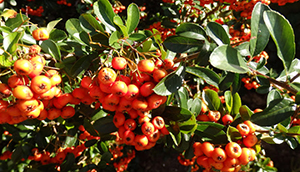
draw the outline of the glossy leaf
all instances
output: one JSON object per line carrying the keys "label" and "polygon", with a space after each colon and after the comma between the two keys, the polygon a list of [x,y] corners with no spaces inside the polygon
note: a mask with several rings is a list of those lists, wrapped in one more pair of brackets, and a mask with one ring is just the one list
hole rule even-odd
{"label": "glossy leaf", "polygon": [[219,89],[222,91],[227,90],[232,84],[235,78],[235,74],[230,72],[229,72],[224,75],[226,76],[221,77],[219,84]]}
{"label": "glossy leaf", "polygon": [[81,28],[79,19],[73,18],[70,19],[68,19],[65,25],[66,25],[66,29],[69,34],[72,35],[76,34],[76,33],[78,34],[84,30]]}
{"label": "glossy leaf", "polygon": [[5,23],[5,25],[12,29],[12,30],[17,28],[23,24],[23,25],[27,24],[27,22],[23,22],[29,18],[24,14],[20,14],[19,12],[15,18],[9,18]]}
{"label": "glossy leaf", "polygon": [[282,95],[281,94],[278,90],[274,89],[275,90],[271,90],[268,94],[267,99],[267,103],[266,101],[267,105],[272,101],[276,99],[282,99]]}
{"label": "glossy leaf", "polygon": [[223,27],[219,23],[213,22],[209,22],[207,25],[207,31],[206,31],[208,36],[210,36],[219,46],[225,44],[230,44],[230,39],[228,34]]}
{"label": "glossy leaf", "polygon": [[235,142],[242,139],[242,137],[238,129],[234,128],[236,127],[229,126],[227,129],[227,132],[226,132],[228,140],[231,142]]}
{"label": "glossy leaf", "polygon": [[198,98],[194,98],[196,99],[189,99],[192,100],[188,102],[189,109],[196,117],[199,113],[200,114],[202,106],[202,101]]}
{"label": "glossy leaf", "polygon": [[298,144],[297,140],[293,137],[289,136],[286,137],[286,142],[290,147],[290,148],[294,150],[295,149],[297,148]]}
{"label": "glossy leaf", "polygon": [[225,143],[227,142],[227,138],[226,134],[223,130],[224,126],[223,125],[211,122],[199,122],[198,120],[197,124],[198,124],[196,131],[195,129],[195,134],[206,141],[210,141],[212,143],[218,144]]}
{"label": "glossy leaf", "polygon": [[218,47],[211,53],[210,58],[210,63],[215,67],[222,70],[229,71],[235,73],[245,73],[249,71],[248,67],[246,63],[241,56],[238,51],[230,46],[227,45],[223,45]]}
{"label": "glossy leaf", "polygon": [[52,21],[47,24],[47,28],[46,28],[48,32],[48,33],[52,33],[51,32],[55,27],[62,19],[57,19],[53,21]]}
{"label": "glossy leaf", "polygon": [[180,36],[184,37],[198,40],[203,41],[207,39],[202,35],[194,32],[188,31],[189,32],[184,32],[177,34]]}
{"label": "glossy leaf", "polygon": [[186,67],[186,72],[194,75],[203,79],[204,80],[209,84],[214,86],[218,88],[218,84],[220,80],[220,77],[212,70],[207,68],[201,67]]}
{"label": "glossy leaf", "polygon": [[85,119],[84,120],[84,125],[83,125],[86,130],[87,131],[93,136],[98,136],[97,132],[96,132],[94,127],[89,120]]}
{"label": "glossy leaf", "polygon": [[251,116],[251,121],[256,124],[262,126],[271,126],[276,124],[280,122],[293,115],[295,111],[295,108],[292,101],[287,99],[275,99],[269,103],[269,106],[261,112],[256,113]]}
{"label": "glossy leaf", "polygon": [[166,96],[171,94],[175,92],[182,86],[184,73],[185,73],[185,66],[180,65],[177,69],[177,70],[169,74],[165,77],[157,84],[153,90],[156,94]]}
{"label": "glossy leaf", "polygon": [[128,37],[128,30],[126,26],[124,25],[123,21],[120,16],[116,15],[115,17],[114,15],[113,21],[121,30],[124,36],[124,37]]}
{"label": "glossy leaf", "polygon": [[187,89],[183,87],[181,87],[176,93],[175,91],[175,96],[177,100],[178,101],[181,108],[189,109],[188,108],[188,103],[187,105],[189,95]]}
{"label": "glossy leaf", "polygon": [[139,23],[140,18],[140,14],[139,9],[137,5],[133,3],[132,3],[128,6],[127,11],[127,17],[126,24],[128,32],[128,33],[132,33],[135,30]]}
{"label": "glossy leaf", "polygon": [[219,109],[221,105],[221,100],[220,100],[217,92],[213,90],[209,89],[205,89],[203,92],[202,97],[205,102],[210,110],[219,110]]}
{"label": "glossy leaf", "polygon": [[56,42],[61,41],[67,38],[67,33],[66,35],[65,31],[58,29],[53,29],[51,33],[50,34],[49,39],[50,39]]}
{"label": "glossy leaf", "polygon": [[297,126],[294,126],[288,129],[287,133],[291,134],[295,134],[299,135],[300,133],[300,126],[299,125],[295,125]]}
{"label": "glossy leaf", "polygon": [[[105,31],[101,24],[100,23],[100,22],[95,19],[95,17],[88,13],[83,13],[85,14],[81,14],[80,18],[79,16],[80,23],[82,28],[87,32],[89,31],[89,32],[93,31],[94,30],[93,29],[101,32],[104,32]],[[90,28],[94,28],[92,29]]]}
{"label": "glossy leaf", "polygon": [[65,160],[61,165],[61,172],[65,172],[69,171],[74,164],[75,162],[75,157],[73,153],[68,153],[66,156]]}
{"label": "glossy leaf", "polygon": [[253,113],[249,107],[245,105],[242,105],[239,110],[239,112],[241,116],[241,117],[245,122],[245,120],[249,120]]}
{"label": "glossy leaf", "polygon": [[233,104],[233,98],[231,92],[232,91],[225,91],[224,95],[226,108],[227,108],[228,113],[231,113]]}
{"label": "glossy leaf", "polygon": [[242,106],[241,98],[240,97],[238,93],[236,93],[232,95],[233,100],[233,104],[231,114],[234,115],[238,114],[241,106]]}
{"label": "glossy leaf", "polygon": [[102,23],[110,30],[112,31],[116,31],[115,24],[114,26],[113,18],[117,15],[113,10],[112,6],[108,0],[102,0],[94,3],[93,6],[94,12],[101,22]]}
{"label": "glossy leaf", "polygon": [[14,53],[15,52],[17,48],[17,44],[19,41],[21,37],[22,33],[18,32],[14,32],[12,33],[11,33],[4,37],[3,42],[3,44],[4,50],[10,53]]}
{"label": "glossy leaf", "polygon": [[93,126],[98,132],[101,138],[101,135],[109,134],[113,132],[117,131],[117,129],[114,124],[113,121],[113,116],[108,116],[101,118],[98,120],[94,122]]}
{"label": "glossy leaf", "polygon": [[203,45],[203,43],[205,42],[194,39],[181,36],[169,36],[164,42],[164,44],[167,49],[177,53],[188,53],[195,52],[201,49]]}
{"label": "glossy leaf", "polygon": [[7,67],[13,66],[14,62],[14,61],[11,60],[3,55],[0,55],[0,66]]}
{"label": "glossy leaf", "polygon": [[190,32],[195,33],[199,35],[201,35],[205,37],[206,37],[206,32],[200,25],[193,23],[183,23],[179,25],[176,29],[176,34],[180,34],[186,32]]}
{"label": "glossy leaf", "polygon": [[189,111],[189,110],[182,108],[174,106],[166,106],[162,115],[161,115],[164,119],[173,121],[182,122],[188,120],[193,116],[192,112]]}
{"label": "glossy leaf", "polygon": [[190,119],[181,123],[179,123],[179,127],[181,132],[185,134],[193,133],[196,129],[197,127],[196,123],[196,119],[194,115],[192,115]]}
{"label": "glossy leaf", "polygon": [[266,5],[262,3],[258,2],[259,3],[256,3],[253,9],[251,19],[251,30],[250,49],[251,55],[254,56],[258,55],[261,51],[263,51],[269,41],[270,34],[265,24],[263,18],[263,12],[271,9]]}
{"label": "glossy leaf", "polygon": [[299,90],[295,96],[295,102],[298,106],[300,103],[300,92]]}
{"label": "glossy leaf", "polygon": [[48,39],[48,40],[43,41],[41,45],[42,50],[45,52],[49,54],[58,61],[62,60],[61,59],[61,53],[57,44],[52,40]]}
{"label": "glossy leaf", "polygon": [[265,11],[263,14],[263,18],[270,33],[272,38],[274,41],[277,48],[277,53],[278,57],[282,60],[285,69],[289,70],[290,67],[293,59],[294,59],[295,55],[295,37],[294,32],[292,27],[286,18],[277,12],[273,11]]}

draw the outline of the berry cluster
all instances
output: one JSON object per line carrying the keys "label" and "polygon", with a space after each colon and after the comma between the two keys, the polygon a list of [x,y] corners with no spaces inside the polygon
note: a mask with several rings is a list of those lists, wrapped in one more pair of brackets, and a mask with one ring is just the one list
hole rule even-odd
{"label": "berry cluster", "polygon": [[80,156],[86,148],[84,144],[81,144],[77,146],[75,148],[75,146],[64,148],[66,149],[60,148],[58,149],[55,154],[52,154],[48,151],[39,151],[39,149],[37,148],[33,148],[31,151],[32,155],[28,156],[28,160],[31,160],[39,162],[43,165],[49,164],[51,163],[59,165],[57,166],[58,169],[60,164],[62,164],[66,157],[68,153],[72,153],[76,157]]}
{"label": "berry cluster", "polygon": [[243,77],[241,81],[244,82],[244,87],[249,90],[251,90],[252,88],[255,89],[256,89],[261,85],[259,84],[254,80],[251,80],[251,78],[245,77],[244,79]]}
{"label": "berry cluster", "polygon": [[79,136],[78,138],[81,140],[91,140],[95,139],[96,140],[100,140],[100,137],[98,136],[94,136],[89,133],[84,127],[83,125],[80,125],[78,129],[82,132]]}
{"label": "berry cluster", "polygon": [[[153,89],[160,80],[166,76],[169,72],[174,70],[174,63],[171,59],[152,61],[154,60],[148,59],[140,60],[137,66],[137,72],[131,72],[129,77],[120,73],[126,69],[128,65],[126,58],[122,57],[114,57],[111,62],[111,67],[102,67],[98,73],[97,77],[93,77],[85,76],[80,83],[80,87],[76,88],[72,91],[71,96],[73,99],[72,103],[75,104],[83,103],[87,105],[94,103],[96,109],[100,107],[100,106],[105,110],[109,111],[109,115],[113,115],[113,123],[118,129],[117,142],[120,144],[134,145],[137,150],[149,149],[150,147],[154,146],[156,141],[159,139],[161,134],[169,134],[165,127],[164,120],[162,117],[157,116],[152,119],[150,111],[157,108],[166,101],[167,97],[158,95],[154,93]],[[89,138],[89,134],[85,132],[81,134],[82,138]]]}
{"label": "berry cluster", "polygon": [[46,62],[44,58],[39,54],[41,49],[38,45],[32,45],[29,49],[28,58],[21,58],[15,61],[13,68],[15,73],[9,77],[7,83],[1,83],[0,86],[1,101],[0,124],[6,123],[13,124],[19,123],[27,119],[32,119],[36,118],[40,120],[43,120],[47,118],[51,120],[60,116],[64,118],[72,117],[75,113],[75,109],[71,106],[66,106],[67,102],[71,97],[66,94],[63,94],[58,86],[61,83],[62,79],[56,70],[51,70],[45,71],[44,66]]}
{"label": "berry cluster", "polygon": [[260,58],[265,58],[267,60],[269,57],[268,53],[266,51],[262,51],[259,55],[253,57],[253,60],[256,62],[258,62],[262,59]]}
{"label": "berry cluster", "polygon": [[[113,165],[115,168],[117,172],[122,172],[126,170],[128,166],[128,165],[135,156],[135,151],[131,149],[130,149],[126,151],[124,150],[124,146],[123,146],[118,145],[114,147],[109,149],[109,150],[112,154],[113,158],[111,158],[111,161],[113,161]],[[122,152],[125,151],[125,154]]]}
{"label": "berry cluster", "polygon": [[[165,40],[166,38],[175,34],[175,28],[166,28],[162,26],[161,22],[158,22],[154,23],[148,27],[150,28],[146,29],[152,31],[152,29],[154,29],[158,30],[161,34],[162,40]],[[171,22],[176,22],[172,20]]]}
{"label": "berry cluster", "polygon": [[42,12],[43,14],[44,10],[43,6],[40,6],[36,9],[31,8],[30,6],[26,6],[26,8],[21,8],[21,11],[27,14],[35,16],[42,17]]}
{"label": "berry cluster", "polygon": [[72,7],[72,4],[67,2],[67,0],[57,0],[56,3],[60,5],[65,5],[70,7],[71,5]]}
{"label": "berry cluster", "polygon": [[196,156],[196,163],[207,171],[214,169],[222,171],[233,171],[241,169],[241,165],[247,165],[249,162],[254,160],[256,155],[256,151],[252,148],[245,147],[241,147],[238,143],[234,142],[229,142],[224,148],[217,146],[217,147],[212,144],[209,142],[205,142],[201,143],[199,142],[195,142],[193,146],[195,156]]}
{"label": "berry cluster", "polygon": [[122,12],[122,11],[126,9],[126,7],[122,5],[121,6],[117,6],[113,7],[113,11],[117,14]]}

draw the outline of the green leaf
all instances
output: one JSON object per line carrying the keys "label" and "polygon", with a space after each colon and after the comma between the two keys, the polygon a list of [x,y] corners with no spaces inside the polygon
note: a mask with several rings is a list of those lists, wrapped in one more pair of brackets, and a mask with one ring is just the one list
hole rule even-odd
{"label": "green leaf", "polygon": [[129,39],[135,41],[143,41],[148,38],[147,37],[147,36],[141,33],[133,33],[129,35]]}
{"label": "green leaf", "polygon": [[48,40],[43,41],[41,45],[42,50],[45,52],[49,54],[58,61],[61,61],[61,53],[58,46],[57,45],[53,40],[48,39]]}
{"label": "green leaf", "polygon": [[276,128],[282,133],[287,133],[288,131],[288,129],[281,124],[279,124],[281,123],[277,124]]}
{"label": "green leaf", "polygon": [[292,26],[290,24],[287,19],[284,18],[284,16],[274,11],[265,11],[263,14],[263,18],[270,33],[272,38],[274,41],[277,48],[277,53],[278,57],[282,60],[285,70],[289,70],[290,67],[293,59],[294,59],[295,55],[295,37]]}
{"label": "green leaf", "polygon": [[113,132],[117,131],[117,129],[114,124],[113,121],[113,116],[111,115],[109,116],[108,116],[101,118],[98,120],[94,122],[93,126],[98,132],[101,138],[102,135],[109,134]]}
{"label": "green leaf", "polygon": [[296,126],[294,126],[288,129],[287,133],[291,134],[295,134],[299,135],[300,133],[300,126],[298,125]]}
{"label": "green leaf", "polygon": [[107,28],[108,29],[112,31],[116,31],[115,25],[114,24],[113,19],[116,15],[113,10],[112,6],[108,0],[102,0],[95,2],[93,5],[94,12],[99,19]]}
{"label": "green leaf", "polygon": [[113,19],[114,23],[120,28],[124,36],[124,37],[128,37],[128,33],[127,28],[124,24],[123,21],[120,16],[116,15]]}
{"label": "green leaf", "polygon": [[190,119],[181,123],[179,123],[179,127],[181,132],[185,134],[193,133],[196,129],[197,127],[196,123],[196,119],[194,115],[192,115]]}
{"label": "green leaf", "polygon": [[169,74],[160,81],[153,89],[154,92],[159,95],[166,96],[171,94],[175,92],[182,86],[184,73],[185,73],[185,66],[180,65],[177,69],[177,70]]}
{"label": "green leaf", "polygon": [[232,84],[235,78],[235,74],[230,72],[226,72],[225,76],[223,76],[220,80],[219,84],[219,88],[222,92],[223,91],[229,88]]}
{"label": "green leaf", "polygon": [[266,104],[267,102],[267,107],[268,105],[271,101],[272,101],[276,99],[282,99],[283,98],[281,94],[278,90],[274,89],[272,90],[268,93]]}
{"label": "green leaf", "polygon": [[191,99],[191,101],[189,101],[188,106],[189,106],[189,110],[196,116],[199,114],[200,114],[202,106],[202,101],[198,98],[194,98],[196,99]]}
{"label": "green leaf", "polygon": [[228,112],[230,114],[232,110],[233,104],[233,98],[231,92],[232,91],[225,91],[224,96],[225,100],[225,104]]}
{"label": "green leaf", "polygon": [[191,31],[187,32],[184,32],[177,35],[184,37],[198,40],[203,41],[207,39],[202,35],[194,32],[189,32]]}
{"label": "green leaf", "polygon": [[178,101],[181,108],[189,109],[188,108],[188,103],[187,105],[189,95],[187,89],[183,87],[181,87],[176,93],[175,91],[175,96],[177,100]]}
{"label": "green leaf", "polygon": [[58,29],[53,29],[51,33],[50,34],[49,40],[50,39],[56,42],[61,41],[67,38],[67,33],[66,35],[65,31]]}
{"label": "green leaf", "polygon": [[241,106],[242,106],[241,98],[240,97],[238,93],[236,91],[236,93],[232,95],[233,100],[233,104],[231,114],[234,115],[238,114]]}
{"label": "green leaf", "polygon": [[88,69],[92,63],[92,61],[99,55],[96,53],[91,54],[86,56],[81,57],[80,59],[76,61],[70,70],[70,74],[72,77],[76,77],[77,76],[81,73]]}
{"label": "green leaf", "polygon": [[87,32],[89,33],[94,31],[95,30],[102,32],[105,32],[104,28],[102,26],[99,21],[96,20],[95,17],[88,13],[83,13],[85,14],[81,14],[81,16],[79,18],[80,24],[83,29]]}
{"label": "green leaf", "polygon": [[77,140],[77,137],[72,137],[74,136],[70,137],[72,136],[67,136],[65,141],[65,145],[68,147],[70,147],[74,146]]}
{"label": "green leaf", "polygon": [[68,153],[66,156],[65,160],[61,165],[61,172],[65,172],[69,171],[74,164],[75,162],[75,155],[72,153]]}
{"label": "green leaf", "polygon": [[227,134],[228,141],[233,142],[235,142],[242,139],[242,137],[238,129],[234,128],[236,127],[229,126],[227,129],[226,136]]}
{"label": "green leaf", "polygon": [[12,29],[13,31],[16,27],[17,28],[23,24],[24,25],[28,24],[26,23],[28,22],[23,22],[29,18],[24,14],[20,14],[19,12],[15,18],[9,18],[5,23],[5,25]]}
{"label": "green leaf", "polygon": [[232,94],[234,94],[239,91],[240,88],[242,83],[241,81],[241,77],[237,72],[234,77],[233,84],[232,82],[231,88]]}
{"label": "green leaf", "polygon": [[167,37],[167,39],[163,43],[168,50],[178,53],[190,53],[198,51],[201,49],[204,43],[204,41],[200,41],[196,39],[189,38],[181,36],[169,36],[171,37]]}
{"label": "green leaf", "polygon": [[80,23],[79,19],[73,18],[67,20],[65,26],[66,24],[66,29],[69,34],[72,35],[78,34],[83,31],[84,31],[80,25]]}
{"label": "green leaf", "polygon": [[279,123],[289,117],[293,115],[295,111],[295,108],[292,101],[287,99],[275,99],[269,103],[269,106],[261,112],[256,113],[252,115],[250,120],[254,123],[258,125],[265,126],[271,126]]}
{"label": "green leaf", "polygon": [[47,29],[48,33],[52,33],[51,32],[54,28],[62,19],[58,19],[53,21],[52,21],[47,24]]}
{"label": "green leaf", "polygon": [[199,25],[194,23],[183,23],[179,25],[176,29],[176,34],[180,34],[179,35],[182,33],[189,32],[187,33],[192,33],[196,34],[201,37],[201,36],[204,37],[203,41],[205,39],[206,35],[206,33],[204,29]]}
{"label": "green leaf", "polygon": [[223,45],[218,47],[211,53],[210,58],[210,64],[217,68],[225,71],[229,71],[235,73],[245,73],[249,72],[248,66],[241,56],[238,51],[230,46],[226,45]]}
{"label": "green leaf", "polygon": [[96,132],[94,127],[89,120],[85,119],[84,120],[84,125],[83,125],[86,130],[87,131],[93,136],[99,136],[97,132]]}
{"label": "green leaf", "polygon": [[17,48],[17,44],[19,41],[21,37],[22,33],[18,32],[14,32],[12,33],[11,33],[4,37],[3,44],[3,46],[4,50],[12,54],[13,53],[15,52]]}
{"label": "green leaf", "polygon": [[187,109],[174,106],[166,106],[162,115],[161,116],[165,119],[167,120],[181,122],[189,120],[193,115],[192,112],[191,112],[188,110]]}
{"label": "green leaf", "polygon": [[195,135],[199,136],[199,137],[205,141],[210,141],[211,143],[218,144],[223,144],[227,142],[228,142],[227,139],[226,133],[223,131],[224,127],[225,126],[217,123],[211,122],[202,122],[198,121],[197,123],[198,125],[196,130],[195,131]]}
{"label": "green leaf", "polygon": [[186,67],[186,72],[194,75],[198,77],[203,79],[204,80],[209,84],[214,86],[218,88],[218,84],[220,80],[219,74],[218,76],[213,70],[207,68],[201,67],[192,67],[188,66],[190,67]]}
{"label": "green leaf", "polygon": [[203,99],[207,105],[210,110],[219,110],[219,109],[221,105],[221,100],[220,100],[217,92],[213,90],[209,89],[206,89],[204,90],[202,95]]}
{"label": "green leaf", "polygon": [[132,33],[135,30],[139,23],[140,18],[140,14],[139,9],[137,5],[133,3],[132,3],[128,6],[127,11],[127,16],[126,25],[128,30],[128,34]]}
{"label": "green leaf", "polygon": [[11,60],[3,55],[0,55],[0,66],[6,67],[10,67],[13,66],[14,62],[15,61]]}
{"label": "green leaf", "polygon": [[244,121],[249,120],[253,113],[250,108],[249,109],[246,105],[242,105],[239,110],[239,112],[241,116],[241,117]]}
{"label": "green leaf", "polygon": [[260,2],[259,2],[257,3],[256,3],[253,9],[251,19],[251,32],[250,47],[250,51],[252,56],[256,56],[257,55],[264,50],[266,46],[269,41],[270,34],[264,22],[263,17],[263,12],[271,9],[266,5]]}
{"label": "green leaf", "polygon": [[298,106],[300,103],[300,91],[298,91],[295,96],[295,102]]}
{"label": "green leaf", "polygon": [[121,33],[118,31],[114,31],[116,32],[113,32],[109,38],[109,45],[114,47],[115,48],[120,48],[120,44],[118,43],[121,38]]}
{"label": "green leaf", "polygon": [[206,28],[207,35],[211,37],[214,41],[216,43],[220,46],[221,45],[226,44],[230,44],[230,39],[228,34],[223,27],[219,23],[213,22],[209,22],[207,25],[207,30]]}
{"label": "green leaf", "polygon": [[11,159],[14,163],[15,163],[21,160],[23,156],[23,153],[22,146],[17,146],[19,147],[16,147],[12,154]]}
{"label": "green leaf", "polygon": [[289,145],[292,150],[293,148],[293,150],[297,148],[298,144],[297,140],[293,137],[289,136],[287,136],[285,142]]}

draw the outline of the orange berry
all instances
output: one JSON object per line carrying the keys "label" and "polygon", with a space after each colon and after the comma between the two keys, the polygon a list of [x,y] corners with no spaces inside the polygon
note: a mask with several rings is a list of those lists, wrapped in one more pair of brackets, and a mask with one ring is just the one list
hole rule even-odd
{"label": "orange berry", "polygon": [[203,143],[202,144],[201,149],[204,154],[208,157],[212,157],[214,149],[213,143],[212,145],[210,142],[205,142]]}

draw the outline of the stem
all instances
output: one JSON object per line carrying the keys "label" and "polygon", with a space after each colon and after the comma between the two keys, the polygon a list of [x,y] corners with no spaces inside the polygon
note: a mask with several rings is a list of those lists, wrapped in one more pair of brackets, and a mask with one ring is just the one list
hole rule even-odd
{"label": "stem", "polygon": [[270,83],[277,85],[285,89],[295,95],[298,91],[297,90],[293,88],[288,85],[287,84],[286,82],[278,81],[277,80],[270,77],[266,75],[254,70],[255,69],[249,68],[251,71],[259,75],[263,76],[268,79]]}

